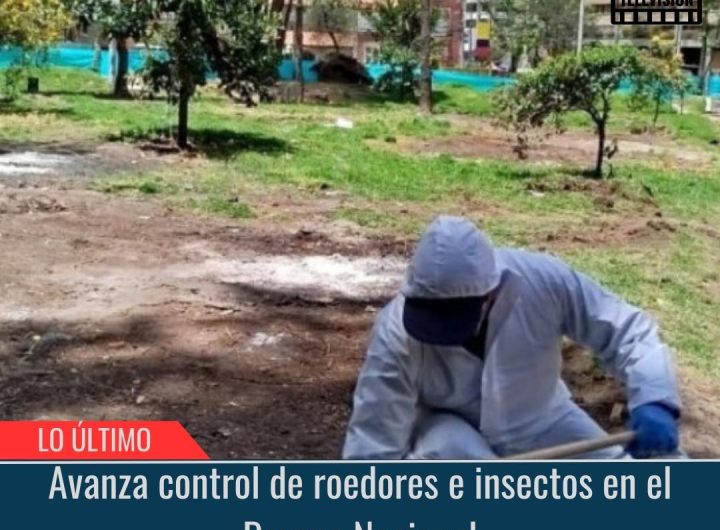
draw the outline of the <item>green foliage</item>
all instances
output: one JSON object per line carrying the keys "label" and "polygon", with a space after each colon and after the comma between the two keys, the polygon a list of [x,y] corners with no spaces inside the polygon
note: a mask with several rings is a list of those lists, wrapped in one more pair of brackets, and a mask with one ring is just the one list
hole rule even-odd
{"label": "green foliage", "polygon": [[[482,4],[485,11],[488,12],[493,22],[493,47],[503,52],[509,52],[515,60],[525,52],[533,65],[540,57],[548,55],[553,56],[573,49],[577,33],[578,1],[558,0],[483,0]],[[586,25],[591,24],[591,13],[586,15]]]}
{"label": "green foliage", "polygon": [[255,103],[257,95],[264,95],[264,90],[275,80],[278,57],[275,48],[271,43],[274,27],[274,18],[261,0],[235,0],[225,1],[181,0],[168,3],[166,13],[172,15],[172,21],[163,27],[160,34],[168,53],[168,59],[149,58],[143,73],[145,80],[155,91],[166,91],[174,102],[183,90],[192,94],[196,86],[205,84],[208,70],[212,69],[219,75],[223,87],[230,96],[249,105]]}
{"label": "green foliage", "polygon": [[604,108],[610,104],[609,100],[624,79],[632,78],[636,71],[640,60],[636,51],[629,47],[598,47],[585,49],[581,54],[568,53],[541,63],[537,69],[519,76],[516,83],[505,88],[498,100],[502,110],[510,113],[514,122],[536,126],[542,125],[550,118],[572,110],[586,111],[594,121],[601,120]]}
{"label": "green foliage", "polygon": [[[421,44],[422,0],[382,0],[363,10],[372,25],[374,34],[380,43],[378,61],[387,66],[387,71],[380,76],[375,84],[377,90],[401,101],[414,99],[414,92],[419,80],[419,70],[421,62]],[[431,20],[431,26],[436,26],[440,13],[434,9]]]}
{"label": "green foliage", "polygon": [[587,113],[595,126],[599,143],[594,172],[594,176],[601,177],[604,158],[612,153],[605,151],[606,126],[610,115],[612,96],[624,80],[635,80],[646,67],[635,48],[620,46],[586,48],[581,54],[569,53],[544,61],[537,69],[518,77],[517,83],[503,90],[497,100],[500,115],[505,123],[513,125],[518,130],[520,145],[526,142],[526,133],[530,128],[539,127],[552,120],[559,128],[564,114],[571,111],[581,111]]}
{"label": "green foliage", "polygon": [[125,97],[129,95],[127,84],[127,79],[129,63],[128,40],[132,39],[137,42],[148,39],[160,22],[161,5],[168,3],[163,0],[146,0],[142,1],[126,0],[63,0],[79,26],[84,27],[95,23],[99,28],[100,39],[108,37],[115,40],[118,54],[117,68],[113,85],[113,95],[120,97]]}
{"label": "green foliage", "polygon": [[192,0],[196,4],[204,4],[206,12],[205,22],[202,28],[202,36],[206,56],[211,67],[218,73],[223,87],[230,96],[248,105],[254,104],[256,96],[265,96],[267,87],[275,82],[277,75],[277,67],[280,57],[272,42],[277,26],[276,16],[270,11],[266,0]]}
{"label": "green foliage", "polygon": [[656,36],[652,39],[650,48],[641,54],[641,59],[643,63],[643,68],[639,69],[634,79],[633,99],[638,107],[646,106],[648,102],[652,102],[654,110],[652,124],[653,128],[656,126],[662,104],[672,99],[676,95],[682,97],[692,90],[692,83],[682,70],[682,56],[675,52],[675,46],[673,41]]}
{"label": "green foliage", "polygon": [[175,0],[158,2],[158,14],[165,15],[166,22],[159,28],[158,32],[167,51],[167,58],[150,58],[141,74],[150,91],[166,93],[170,102],[179,104],[178,145],[187,147],[188,103],[198,86],[206,84],[208,71],[212,69],[217,73],[227,94],[249,106],[265,95],[267,87],[275,81],[278,54],[273,42],[275,21],[266,2],[258,0]]}
{"label": "green foliage", "polygon": [[408,48],[416,47],[421,28],[421,12],[422,6],[420,0],[381,0],[363,12],[372,25],[374,34],[378,36],[382,42],[391,42],[396,45]]}
{"label": "green foliage", "polygon": [[25,49],[35,49],[44,47],[58,39],[62,35],[62,31],[67,28],[70,20],[62,0],[0,0],[0,45],[8,45]]}
{"label": "green foliage", "polygon": [[146,38],[153,28],[151,22],[157,21],[161,1],[155,0],[140,1],[130,0],[64,0],[67,7],[80,25],[98,24],[102,34],[112,38],[142,40]]}
{"label": "green foliage", "polygon": [[355,31],[357,22],[357,13],[353,9],[353,0],[314,0],[311,5],[304,14],[303,24],[306,30],[311,31],[322,31],[328,33],[333,43],[336,52],[340,52],[340,48],[335,33],[338,32],[346,32]]}
{"label": "green foliage", "polygon": [[418,53],[412,49],[400,46],[390,42],[385,42],[380,45],[378,60],[387,66],[387,70],[380,75],[375,83],[375,88],[380,92],[396,100],[401,101],[413,100],[415,96],[415,90],[418,85],[419,78],[418,71],[420,64]]}
{"label": "green foliage", "polygon": [[70,23],[70,18],[61,0],[0,0],[0,46],[7,45],[18,49],[18,56],[5,72],[5,96],[13,99],[17,97],[20,91],[23,79],[28,75],[32,75],[32,70],[45,65],[47,54],[47,46],[59,38]]}

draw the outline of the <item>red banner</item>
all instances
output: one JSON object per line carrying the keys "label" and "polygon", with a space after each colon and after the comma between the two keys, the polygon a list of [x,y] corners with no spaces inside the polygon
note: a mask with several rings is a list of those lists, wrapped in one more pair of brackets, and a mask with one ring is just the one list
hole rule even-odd
{"label": "red banner", "polygon": [[178,421],[0,421],[0,460],[209,460],[208,456]]}

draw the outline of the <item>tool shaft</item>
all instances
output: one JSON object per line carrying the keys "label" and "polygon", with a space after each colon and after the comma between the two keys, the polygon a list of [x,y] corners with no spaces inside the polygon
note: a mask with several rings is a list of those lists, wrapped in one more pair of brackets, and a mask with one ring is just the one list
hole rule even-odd
{"label": "tool shaft", "polygon": [[510,456],[505,458],[507,460],[547,460],[567,458],[592,451],[609,447],[615,445],[626,445],[632,441],[635,437],[634,431],[625,431],[596,439],[578,441],[528,452]]}

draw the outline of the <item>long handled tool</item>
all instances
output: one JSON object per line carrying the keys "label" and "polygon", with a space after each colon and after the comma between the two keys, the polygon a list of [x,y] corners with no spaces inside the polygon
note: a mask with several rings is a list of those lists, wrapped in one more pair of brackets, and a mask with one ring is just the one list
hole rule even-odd
{"label": "long handled tool", "polygon": [[563,459],[600,449],[606,448],[616,445],[626,445],[635,439],[635,433],[632,431],[625,431],[596,439],[578,441],[515,455],[504,458],[506,460],[542,460]]}

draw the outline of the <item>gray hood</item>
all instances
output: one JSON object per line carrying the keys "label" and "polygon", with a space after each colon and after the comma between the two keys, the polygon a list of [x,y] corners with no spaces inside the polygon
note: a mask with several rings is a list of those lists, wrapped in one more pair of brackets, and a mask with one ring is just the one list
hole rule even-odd
{"label": "gray hood", "polygon": [[499,285],[501,275],[496,261],[494,248],[486,236],[470,221],[461,217],[443,215],[436,218],[429,226],[419,241],[409,267],[401,292],[405,297],[435,299],[483,296]]}

